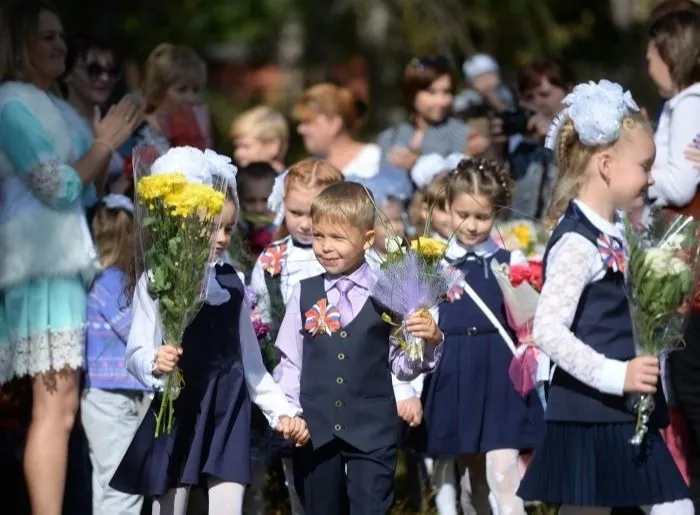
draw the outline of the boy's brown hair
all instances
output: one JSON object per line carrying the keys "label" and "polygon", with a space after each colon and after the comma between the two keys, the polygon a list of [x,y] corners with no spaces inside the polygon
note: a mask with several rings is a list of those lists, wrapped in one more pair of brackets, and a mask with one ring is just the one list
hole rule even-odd
{"label": "boy's brown hair", "polygon": [[365,187],[357,183],[349,182],[341,182],[325,188],[313,202],[311,208],[311,216],[314,224],[321,218],[330,219],[340,224],[349,224],[365,232],[373,230],[375,221],[375,207],[372,195]]}

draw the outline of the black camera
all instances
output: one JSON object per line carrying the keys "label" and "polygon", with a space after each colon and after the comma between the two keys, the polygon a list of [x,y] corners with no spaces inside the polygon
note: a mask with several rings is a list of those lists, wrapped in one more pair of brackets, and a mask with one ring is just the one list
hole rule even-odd
{"label": "black camera", "polygon": [[505,135],[510,136],[518,134],[526,134],[528,131],[528,122],[534,114],[533,112],[522,108],[518,108],[510,110],[497,114],[497,115],[502,121],[502,131]]}

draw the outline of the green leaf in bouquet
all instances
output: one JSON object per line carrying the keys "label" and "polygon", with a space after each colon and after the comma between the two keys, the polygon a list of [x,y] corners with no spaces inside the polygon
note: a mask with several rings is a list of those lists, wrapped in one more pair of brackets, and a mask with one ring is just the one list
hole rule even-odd
{"label": "green leaf in bouquet", "polygon": [[141,220],[141,223],[142,227],[149,227],[155,224],[157,221],[156,217],[146,215],[148,216],[144,216]]}
{"label": "green leaf in bouquet", "polygon": [[182,239],[178,236],[177,236],[170,238],[168,241],[168,251],[173,255],[178,255],[182,241]]}
{"label": "green leaf in bouquet", "polygon": [[684,295],[689,293],[693,291],[695,284],[693,275],[692,271],[689,269],[682,273],[679,277],[681,280],[682,286],[682,290]]}
{"label": "green leaf in bouquet", "polygon": [[167,296],[163,296],[159,299],[161,305],[163,309],[167,311],[171,311],[171,312],[175,310],[175,302]]}

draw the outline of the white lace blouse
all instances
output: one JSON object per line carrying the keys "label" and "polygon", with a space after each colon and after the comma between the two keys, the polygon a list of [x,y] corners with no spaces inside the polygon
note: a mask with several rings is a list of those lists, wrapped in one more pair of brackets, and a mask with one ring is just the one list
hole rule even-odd
{"label": "white lace blouse", "polygon": [[[558,366],[583,383],[604,393],[622,396],[627,366],[627,362],[608,358],[577,338],[570,329],[582,294],[587,285],[604,277],[606,269],[597,247],[582,235],[572,232],[562,236],[549,252],[546,264],[546,280],[543,287],[534,320],[533,336],[538,347]],[[604,219],[583,203],[576,200],[577,205],[585,215],[599,230],[624,242],[624,236],[619,226]]]}

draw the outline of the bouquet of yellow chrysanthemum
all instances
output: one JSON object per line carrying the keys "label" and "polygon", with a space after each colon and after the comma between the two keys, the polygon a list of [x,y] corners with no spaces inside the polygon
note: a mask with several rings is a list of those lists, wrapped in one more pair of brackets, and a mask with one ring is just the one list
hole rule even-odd
{"label": "bouquet of yellow chrysanthemum", "polygon": [[460,283],[465,278],[461,272],[452,268],[443,260],[447,245],[433,238],[422,236],[413,241],[408,245],[404,245],[404,239],[391,235],[387,239],[387,256],[377,273],[377,281],[372,292],[372,296],[394,313],[402,317],[402,322],[395,322],[388,314],[382,315],[385,321],[396,327],[394,338],[408,355],[413,359],[419,359],[423,356],[424,342],[422,338],[417,338],[406,331],[404,321],[417,311],[423,316],[435,316],[438,305],[452,288]]}
{"label": "bouquet of yellow chrysanthemum", "polygon": [[[211,174],[211,166],[200,150],[188,147],[175,147],[162,157],[152,147],[139,147],[134,150],[134,175],[136,190],[136,225],[137,269],[146,272],[148,295],[156,302],[163,341],[173,345],[180,345],[185,330],[200,308],[211,271],[210,263],[213,253],[212,237],[217,227],[219,214],[224,204],[227,179]],[[157,415],[156,436],[163,432],[171,432],[175,402],[184,384],[181,371],[177,370],[163,377],[162,401]]]}

